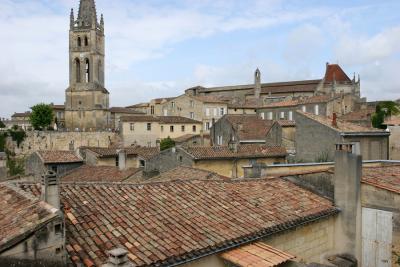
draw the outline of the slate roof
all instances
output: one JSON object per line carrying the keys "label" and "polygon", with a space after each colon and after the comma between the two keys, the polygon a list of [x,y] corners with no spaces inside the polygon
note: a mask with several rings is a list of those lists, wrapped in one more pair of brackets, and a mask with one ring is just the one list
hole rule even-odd
{"label": "slate roof", "polygon": [[236,131],[241,141],[250,140],[265,140],[266,136],[273,126],[275,121],[265,120],[261,119],[257,114],[253,115],[224,115],[222,119],[226,119],[232,126]]}
{"label": "slate roof", "polygon": [[[127,155],[137,155],[145,159],[149,159],[153,157],[154,156],[159,154],[159,148],[155,147],[130,146],[132,147],[127,147],[123,148],[126,152]],[[82,147],[82,149],[89,150],[97,154],[100,158],[111,157],[115,157],[119,154],[116,152],[122,148],[113,148],[93,147]]]}
{"label": "slate roof", "polygon": [[121,182],[129,178],[133,175],[142,170],[141,169],[135,168],[129,168],[125,170],[120,171],[118,167],[112,166],[94,166],[84,165],[80,167],[71,171],[66,175],[62,177],[62,182]]}
{"label": "slate roof", "polygon": [[58,210],[26,192],[21,190],[13,185],[8,183],[0,183],[0,201],[1,205],[0,214],[0,254],[5,250],[19,242],[21,237],[25,236],[39,229],[57,216],[56,211]]}
{"label": "slate roof", "polygon": [[189,118],[177,116],[123,116],[122,118],[121,116],[121,121],[126,122],[158,122],[161,124],[186,123],[195,124],[199,124],[203,123],[201,121],[197,121]]}
{"label": "slate roof", "polygon": [[[61,184],[61,200],[64,206],[67,236],[66,246],[70,259],[76,264],[83,263],[87,266],[101,266],[107,259],[106,251],[121,246],[128,251],[128,256],[134,266],[157,266],[183,263],[184,261],[240,246],[267,236],[290,229],[303,224],[336,214],[338,211],[329,200],[323,198],[282,179],[259,179],[243,181],[198,180],[134,185],[130,184],[71,184],[65,183]],[[19,185],[24,189],[39,194],[40,187],[36,185]]]}
{"label": "slate roof", "polygon": [[42,160],[44,164],[57,163],[72,163],[83,162],[83,160],[76,155],[74,151],[40,151],[36,152]]}
{"label": "slate roof", "polygon": [[261,242],[257,242],[252,244],[240,247],[230,251],[226,252],[221,255],[222,258],[229,261],[237,266],[248,267],[272,267],[277,266],[290,260],[296,257],[292,255],[287,253]]}
{"label": "slate roof", "polygon": [[388,165],[390,166],[374,167],[363,167],[363,173],[362,182],[376,187],[400,194],[400,165]]}
{"label": "slate roof", "polygon": [[284,147],[253,144],[242,144],[238,146],[238,151],[236,152],[232,151],[228,146],[223,146],[203,147],[199,146],[180,148],[190,155],[196,160],[203,159],[223,159],[246,158],[263,158],[280,157],[284,157],[288,154]]}
{"label": "slate roof", "polygon": [[320,116],[300,111],[296,111],[300,114],[301,114],[310,119],[320,123],[330,128],[340,132],[351,133],[373,133],[385,135],[386,135],[390,134],[380,129],[371,128],[362,126],[349,122],[338,119],[337,120],[337,127],[332,126],[332,118],[330,117]]}

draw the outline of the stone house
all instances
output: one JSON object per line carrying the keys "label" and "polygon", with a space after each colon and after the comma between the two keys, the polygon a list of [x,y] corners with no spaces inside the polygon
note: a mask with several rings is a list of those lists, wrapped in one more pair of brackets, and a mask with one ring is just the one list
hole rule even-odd
{"label": "stone house", "polygon": [[153,173],[162,173],[175,167],[181,165],[189,166],[195,168],[214,172],[220,175],[233,178],[243,177],[244,173],[242,167],[256,163],[261,164],[276,164],[285,162],[287,153],[285,148],[277,146],[271,146],[255,144],[230,144],[230,146],[194,147],[177,147],[162,151],[159,154],[148,161],[144,171],[145,175],[151,175]]}
{"label": "stone house", "polygon": [[190,118],[175,116],[126,116],[121,118],[120,135],[123,141],[124,146],[138,145],[143,146],[154,147],[158,146],[161,140],[169,137],[173,139],[182,136],[189,134],[194,134],[198,135],[202,133],[202,122]]}
{"label": "stone house", "polygon": [[30,120],[30,118],[31,112],[27,111],[28,112],[18,113],[14,113],[11,117],[11,119],[6,119],[2,121],[6,127],[7,129],[11,129],[12,127],[17,126],[25,131],[29,131],[32,130],[32,126]]}
{"label": "stone house", "polygon": [[[146,161],[159,153],[159,149],[156,147],[149,147],[131,146],[133,147],[115,148],[89,147],[83,147],[79,149],[81,155],[87,165],[92,166],[124,167],[122,169],[136,168],[142,168],[146,165]],[[122,161],[120,153],[121,152],[125,153]]]}
{"label": "stone house", "polygon": [[146,113],[144,114],[149,114],[148,111],[149,107],[149,103],[147,102],[143,103],[139,103],[125,107],[136,111]]}
{"label": "stone house", "polygon": [[40,199],[27,192],[20,189],[17,185],[9,183],[0,183],[0,202],[2,203],[0,221],[0,262],[1,266],[38,266],[49,267],[66,266],[67,262],[67,255],[65,247],[65,233],[64,216],[60,210],[58,185],[54,177],[45,177],[42,183],[42,195]]}
{"label": "stone house", "polygon": [[174,97],[166,97],[164,98],[159,98],[153,99],[149,102],[149,106],[147,112],[148,115],[163,116],[172,115],[174,114],[166,114],[164,110],[164,104],[176,98]]}
{"label": "stone house", "polygon": [[400,160],[400,116],[393,116],[393,117],[386,119],[384,123],[387,127],[388,131],[390,132],[389,145],[389,159],[394,160]]}
{"label": "stone house", "polygon": [[83,160],[73,151],[38,151],[33,153],[26,159],[25,166],[25,174],[34,176],[36,180],[40,180],[41,176],[49,171],[53,172],[59,177],[63,176],[70,171],[79,167],[83,164]]}
{"label": "stone house", "polygon": [[193,96],[184,94],[166,102],[162,106],[162,110],[163,116],[179,116],[188,118],[199,121],[203,122],[203,127],[204,133],[209,133],[212,124],[228,112],[227,103],[226,101],[215,97],[199,96]]}
{"label": "stone house", "polygon": [[329,161],[333,160],[336,143],[360,143],[360,152],[364,160],[384,160],[389,158],[389,139],[390,133],[382,130],[365,127],[336,119],[336,116],[331,117],[317,116],[313,114],[296,111],[296,159],[309,162],[312,161]]}
{"label": "stone house", "polygon": [[233,115],[227,114],[216,122],[215,122],[210,131],[211,141],[213,145],[226,146],[231,142],[238,142],[241,144],[263,144],[280,146],[282,142],[282,128],[276,121],[264,120],[257,115]]}
{"label": "stone house", "polygon": [[146,113],[132,109],[120,107],[111,107],[109,111],[110,111],[111,121],[111,128],[114,130],[119,130],[121,116],[141,116],[146,114]]}
{"label": "stone house", "polygon": [[375,112],[375,107],[361,107],[361,109],[339,116],[339,119],[345,121],[360,125],[361,126],[368,127],[372,127],[372,117]]}
{"label": "stone house", "polygon": [[282,132],[282,146],[286,148],[289,154],[295,154],[296,150],[296,143],[295,145],[296,139],[296,125],[295,121],[283,120],[277,120],[278,124],[281,126]]}
{"label": "stone house", "polygon": [[54,123],[57,127],[57,129],[64,129],[65,127],[65,105],[58,105],[51,103],[50,105],[53,110],[53,125]]}

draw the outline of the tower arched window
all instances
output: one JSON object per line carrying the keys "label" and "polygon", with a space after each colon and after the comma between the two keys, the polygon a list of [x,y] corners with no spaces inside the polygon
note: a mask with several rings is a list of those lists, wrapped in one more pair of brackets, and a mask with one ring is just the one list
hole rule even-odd
{"label": "tower arched window", "polygon": [[103,82],[102,77],[102,63],[100,59],[98,62],[98,71],[97,69],[98,73],[98,78],[99,82]]}
{"label": "tower arched window", "polygon": [[89,44],[88,38],[89,37],[85,36],[85,46],[88,46]]}
{"label": "tower arched window", "polygon": [[82,44],[81,37],[78,37],[77,42],[78,47],[81,47],[81,42]]}
{"label": "tower arched window", "polygon": [[89,59],[86,59],[85,62],[85,67],[86,65],[85,72],[86,76],[85,79],[86,83],[90,82],[90,64]]}
{"label": "tower arched window", "polygon": [[77,57],[75,60],[75,64],[76,78],[76,82],[79,83],[81,82],[81,74],[80,61]]}

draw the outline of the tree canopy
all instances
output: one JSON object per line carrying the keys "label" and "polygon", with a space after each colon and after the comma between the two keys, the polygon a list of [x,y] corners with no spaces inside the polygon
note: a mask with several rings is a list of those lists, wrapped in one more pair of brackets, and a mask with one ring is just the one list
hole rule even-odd
{"label": "tree canopy", "polygon": [[4,123],[0,120],[0,128],[5,128],[6,127]]}
{"label": "tree canopy", "polygon": [[381,101],[376,107],[376,111],[374,115],[372,117],[372,123],[373,127],[381,129],[385,129],[388,128],[384,124],[385,118],[389,117],[393,115],[397,115],[400,114],[400,106],[398,103],[391,101]]}
{"label": "tree canopy", "polygon": [[51,106],[46,104],[41,103],[36,105],[32,107],[32,112],[30,116],[30,121],[32,125],[35,130],[46,130],[51,124],[53,120],[53,110]]}
{"label": "tree canopy", "polygon": [[171,148],[175,146],[175,141],[173,140],[169,137],[166,138],[161,140],[160,145],[160,149],[161,151]]}

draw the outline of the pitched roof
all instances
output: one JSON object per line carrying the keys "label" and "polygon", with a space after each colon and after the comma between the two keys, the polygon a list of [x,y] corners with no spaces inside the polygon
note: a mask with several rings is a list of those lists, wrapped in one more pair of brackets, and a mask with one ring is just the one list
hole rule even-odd
{"label": "pitched roof", "polygon": [[21,113],[15,113],[11,116],[12,118],[19,117],[29,117],[31,114],[31,112],[29,111]]}
{"label": "pitched roof", "polygon": [[300,104],[298,100],[283,100],[285,101],[274,102],[264,105],[263,104],[263,108],[267,108],[282,107],[294,107]]}
{"label": "pitched roof", "polygon": [[82,162],[83,160],[76,155],[74,151],[38,151],[36,152],[45,164],[56,163],[73,163]]}
{"label": "pitched roof", "polygon": [[202,122],[194,120],[189,118],[178,116],[123,116],[122,118],[121,116],[121,121],[126,122],[158,122],[161,124],[184,123],[190,123],[201,124]]}
{"label": "pitched roof", "polygon": [[327,62],[326,69],[326,70],[324,78],[325,83],[331,83],[335,80],[337,82],[351,82],[351,80],[343,70],[338,64],[328,64]]}
{"label": "pitched roof", "polygon": [[314,92],[322,80],[321,79],[317,79],[315,80],[310,80],[294,81],[284,82],[266,83],[262,84],[261,93],[263,94],[267,94],[271,92],[272,94],[294,92]]}
{"label": "pitched roof", "polygon": [[341,120],[349,121],[350,122],[369,121],[370,121],[372,116],[375,112],[375,108],[366,108],[368,109],[363,109],[356,111],[350,112],[341,116],[340,117]]}
{"label": "pitched roof", "polygon": [[128,108],[139,108],[148,107],[149,105],[149,103],[140,103],[132,105],[125,107]]}
{"label": "pitched roof", "polygon": [[296,122],[292,120],[277,120],[277,122],[280,126],[285,127],[292,127],[296,126]]}
{"label": "pitched roof", "polygon": [[112,107],[108,110],[112,113],[116,113],[133,114],[144,114],[146,113],[142,112],[129,108],[119,107]]}
{"label": "pitched roof", "polygon": [[14,245],[19,241],[19,237],[28,235],[34,231],[39,229],[48,222],[58,216],[56,213],[57,209],[53,207],[24,191],[8,183],[0,183],[0,201],[1,205],[0,214],[0,254],[6,249]]}
{"label": "pitched roof", "polygon": [[262,266],[263,267],[272,267],[277,266],[290,260],[296,257],[280,250],[267,245],[267,244],[261,242],[257,242],[252,244],[240,247],[224,253],[220,255],[224,259],[229,261],[237,266],[250,267]]}
{"label": "pitched roof", "polygon": [[195,137],[199,137],[201,135],[197,134],[185,134],[187,135],[183,135],[172,139],[177,143],[180,143],[185,142]]}
{"label": "pitched roof", "polygon": [[94,166],[84,165],[80,167],[69,172],[66,176],[62,177],[62,182],[119,182],[123,181],[127,179],[141,170],[137,168],[131,168],[121,171],[118,167],[112,166]]}
{"label": "pitched roof", "polygon": [[363,173],[362,182],[366,184],[372,185],[376,187],[400,194],[400,165],[387,165],[389,166],[375,167],[363,167]]}
{"label": "pitched roof", "polygon": [[160,153],[159,148],[155,147],[130,146],[132,147],[119,148],[115,148],[93,147],[82,147],[82,149],[89,150],[97,154],[99,158],[108,157],[114,157],[118,155],[118,150],[123,149],[124,149],[127,155],[137,155],[145,159],[147,159],[151,158],[156,155]]}
{"label": "pitched roof", "polygon": [[171,181],[176,180],[197,179],[201,180],[216,179],[222,179],[223,177],[217,173],[199,169],[193,168],[188,166],[184,166],[182,165],[168,171],[164,172],[157,176],[151,179],[152,182],[157,181]]}
{"label": "pitched roof", "polygon": [[188,96],[196,100],[207,103],[214,103],[227,104],[230,99],[231,98],[229,98],[222,96]]}
{"label": "pitched roof", "polygon": [[243,115],[226,115],[221,119],[225,119],[231,123],[232,127],[237,131],[240,141],[251,140],[265,140],[266,136],[271,129],[274,124],[274,121],[266,120],[261,119],[257,114],[252,115],[245,114]]}
{"label": "pitched roof", "polygon": [[[65,183],[61,184],[61,200],[65,208],[67,239],[66,248],[72,261],[76,264],[83,263],[101,266],[107,258],[106,251],[116,247],[122,247],[128,251],[128,256],[134,266],[158,266],[183,263],[185,261],[239,246],[273,234],[281,232],[337,213],[338,211],[329,200],[323,198],[282,179],[259,179],[243,181],[198,180],[143,184],[138,185],[126,184],[71,184]],[[38,193],[40,186],[21,185],[22,188]]]}
{"label": "pitched roof", "polygon": [[167,97],[163,98],[158,98],[151,100],[155,102],[155,104],[160,104],[164,101],[167,101],[165,102],[172,100],[176,98],[177,97]]}
{"label": "pitched roof", "polygon": [[65,105],[58,105],[52,104],[51,106],[53,110],[65,110]]}
{"label": "pitched roof", "polygon": [[391,117],[386,119],[384,123],[386,125],[390,125],[399,126],[400,124],[400,116],[393,116]]}
{"label": "pitched roof", "polygon": [[362,126],[349,122],[338,119],[337,120],[337,127],[332,126],[332,120],[334,120],[330,117],[320,116],[300,111],[296,111],[300,114],[310,119],[320,123],[330,128],[339,132],[346,133],[373,133],[377,134],[388,135],[389,133],[379,129],[371,128]]}
{"label": "pitched roof", "polygon": [[285,148],[277,146],[272,146],[252,144],[242,144],[238,146],[238,150],[236,153],[227,146],[199,147],[201,146],[189,147],[181,148],[195,159],[225,159],[232,158],[230,159],[239,158],[261,158],[280,157],[284,157],[288,154]]}

